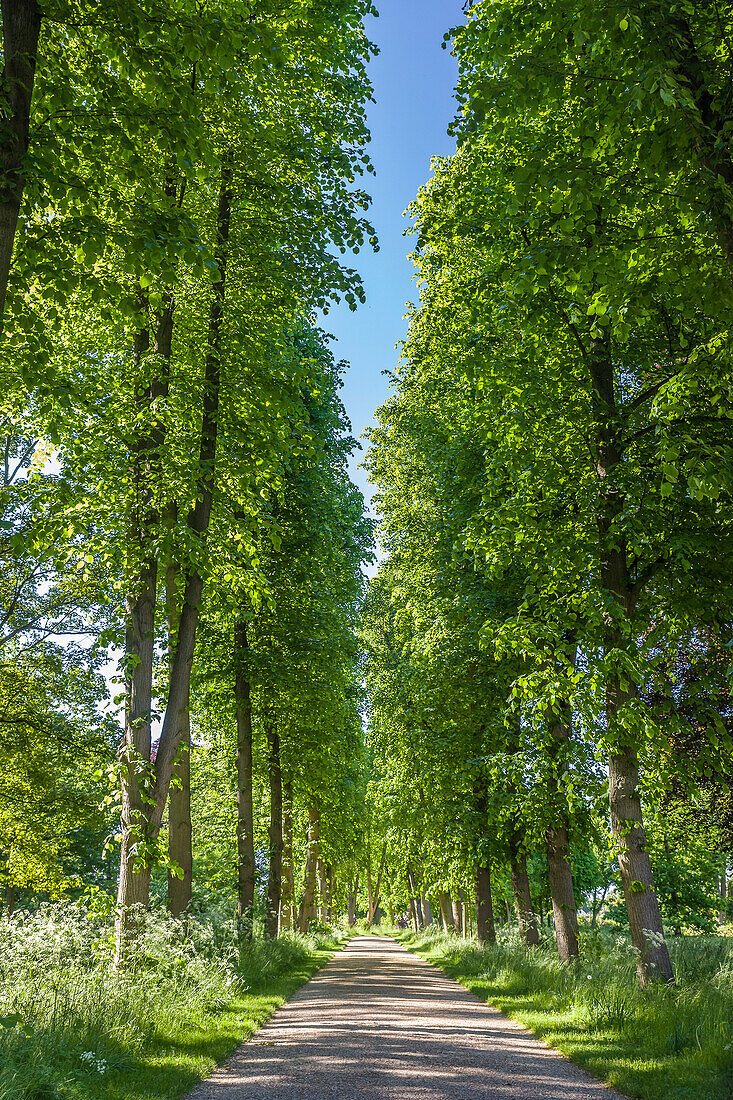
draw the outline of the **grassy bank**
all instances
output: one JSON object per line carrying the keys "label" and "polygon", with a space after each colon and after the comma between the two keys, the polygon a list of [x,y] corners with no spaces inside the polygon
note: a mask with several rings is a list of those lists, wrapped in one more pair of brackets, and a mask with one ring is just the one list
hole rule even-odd
{"label": "grassy bank", "polygon": [[75,906],[51,906],[32,916],[21,914],[0,924],[0,1100],[147,1100],[179,1097],[209,1072],[271,1015],[340,945],[332,935],[287,936],[272,943],[259,939],[239,953],[236,948],[233,925],[224,918],[190,922],[188,930],[161,914],[153,918],[125,974],[112,974],[110,964],[113,937],[110,923]]}
{"label": "grassy bank", "polygon": [[582,1066],[630,1096],[650,1100],[730,1100],[733,1095],[733,938],[713,937],[672,938],[670,943],[677,980],[676,988],[659,987],[643,992],[637,987],[633,954],[625,938],[604,932],[585,936],[583,960],[570,966],[561,966],[550,945],[530,952],[514,936],[503,934],[495,947],[482,949],[474,942],[441,935],[401,934],[399,940],[478,995],[527,1027]]}

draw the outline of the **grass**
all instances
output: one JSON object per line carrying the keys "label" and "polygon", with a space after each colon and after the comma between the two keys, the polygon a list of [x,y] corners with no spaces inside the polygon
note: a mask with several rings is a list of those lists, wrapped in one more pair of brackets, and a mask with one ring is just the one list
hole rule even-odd
{"label": "grass", "polygon": [[326,962],[344,939],[346,934],[287,935],[274,942],[257,939],[241,952],[236,949],[233,924],[215,915],[206,921],[190,921],[187,929],[161,914],[149,920],[146,932],[126,973],[114,974],[110,968],[112,929],[109,922],[77,907],[56,905],[0,923],[0,1100],[175,1100],[218,1065]]}
{"label": "grass", "polygon": [[642,992],[637,986],[633,953],[624,938],[603,931],[585,935],[583,959],[565,967],[558,960],[550,940],[540,949],[528,950],[512,935],[504,933],[495,947],[480,948],[477,943],[441,934],[400,934],[399,940],[479,996],[522,1024],[587,1070],[629,1096],[646,1100],[730,1100],[733,1096],[733,939],[712,936],[672,938],[670,945],[678,984],[673,988],[661,986]]}

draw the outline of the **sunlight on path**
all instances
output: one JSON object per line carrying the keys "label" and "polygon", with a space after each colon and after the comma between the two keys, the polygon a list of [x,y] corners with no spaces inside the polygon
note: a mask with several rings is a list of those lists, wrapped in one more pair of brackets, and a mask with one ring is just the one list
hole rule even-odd
{"label": "sunlight on path", "polygon": [[389,938],[357,937],[344,949],[215,1074],[189,1094],[189,1100],[465,1100],[618,1100],[619,1096],[534,1039],[527,1031],[510,1021]]}

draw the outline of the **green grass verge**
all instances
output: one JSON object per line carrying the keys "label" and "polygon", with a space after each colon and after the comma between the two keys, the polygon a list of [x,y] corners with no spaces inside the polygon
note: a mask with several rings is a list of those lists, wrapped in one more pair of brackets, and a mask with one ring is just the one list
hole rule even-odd
{"label": "green grass verge", "polygon": [[212,1072],[349,939],[349,933],[321,929],[305,937],[290,933],[274,941],[258,938],[238,951],[231,920],[191,919],[185,927],[162,914],[150,914],[135,954],[122,972],[111,969],[112,925],[77,907],[61,905],[0,923],[0,1100],[175,1100]]}
{"label": "green grass verge", "polygon": [[718,937],[697,937],[698,942],[674,945],[679,981],[676,990],[662,987],[640,992],[634,980],[633,957],[618,946],[605,949],[596,942],[583,962],[563,968],[549,946],[532,953],[510,938],[493,948],[480,949],[476,943],[445,936],[421,936],[398,934],[399,941],[526,1028],[595,1076],[637,1100],[733,1100],[733,946],[726,942],[722,951]]}
{"label": "green grass verge", "polygon": [[271,1017],[276,1010],[284,1003],[331,958],[340,945],[335,942],[319,950],[313,950],[295,968],[268,980],[264,988],[232,998],[231,1002],[181,1018],[178,1025],[157,1031],[134,1061],[122,1070],[111,1074],[102,1084],[97,1078],[84,1087],[77,1082],[75,1100],[111,1100],[176,1100],[207,1076]]}
{"label": "green grass verge", "polygon": [[206,1077],[273,1015],[277,1008],[283,1004],[332,957],[339,945],[335,943],[312,952],[293,969],[270,979],[264,988],[234,997],[230,1002],[180,1018],[177,1026],[162,1028],[151,1036],[147,1044],[125,1068],[111,1074],[102,1082],[97,1078],[84,1083],[77,1081],[74,1096],[85,1100],[177,1100],[202,1079]]}

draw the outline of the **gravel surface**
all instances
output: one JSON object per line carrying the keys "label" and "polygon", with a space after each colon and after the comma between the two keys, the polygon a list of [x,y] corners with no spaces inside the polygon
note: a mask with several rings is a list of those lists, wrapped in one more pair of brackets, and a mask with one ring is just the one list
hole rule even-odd
{"label": "gravel surface", "polygon": [[620,1100],[624,1099],[536,1039],[528,1032],[389,938],[371,936],[355,938],[339,953],[213,1075],[190,1092],[188,1100]]}

